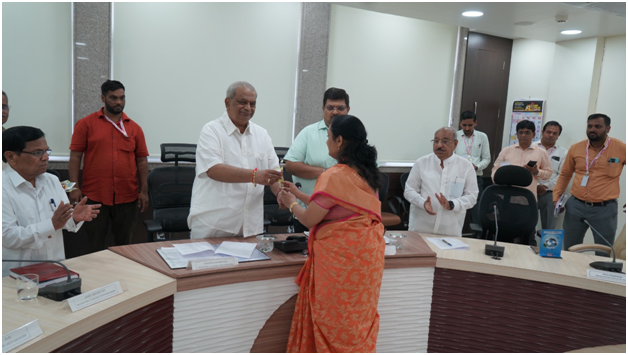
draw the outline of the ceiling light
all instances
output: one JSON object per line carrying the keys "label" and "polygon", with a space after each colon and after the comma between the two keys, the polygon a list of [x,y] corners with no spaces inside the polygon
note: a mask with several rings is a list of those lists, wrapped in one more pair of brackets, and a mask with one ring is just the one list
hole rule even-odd
{"label": "ceiling light", "polygon": [[466,17],[478,17],[483,16],[483,12],[477,11],[467,11],[462,13],[462,15]]}
{"label": "ceiling light", "polygon": [[517,22],[513,24],[516,26],[528,26],[535,25],[535,22],[529,21],[520,21],[522,22]]}
{"label": "ceiling light", "polygon": [[561,31],[561,34],[568,35],[574,35],[579,34],[583,31],[579,30],[565,30]]}

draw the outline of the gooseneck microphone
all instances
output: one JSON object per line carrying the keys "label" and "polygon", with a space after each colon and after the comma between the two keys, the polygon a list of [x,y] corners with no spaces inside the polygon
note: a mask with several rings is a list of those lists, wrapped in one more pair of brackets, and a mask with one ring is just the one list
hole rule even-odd
{"label": "gooseneck microphone", "polygon": [[67,274],[67,280],[55,283],[39,288],[38,295],[56,301],[61,301],[81,294],[81,286],[82,282],[80,278],[76,278],[72,279],[70,272],[66,266],[59,261],[51,260],[16,260],[2,259],[2,262],[34,262],[53,263],[61,265],[65,270]]}
{"label": "gooseneck microphone", "polygon": [[610,247],[613,254],[613,262],[606,262],[598,261],[590,263],[590,266],[593,268],[606,271],[617,272],[621,273],[623,268],[623,263],[619,262],[616,262],[616,258],[615,251],[612,244],[608,240],[603,237],[601,233],[596,230],[588,221],[586,218],[582,217],[580,220],[584,223],[588,225],[591,229],[593,231],[607,243]]}
{"label": "gooseneck microphone", "polygon": [[497,245],[498,227],[497,208],[497,204],[493,203],[492,205],[494,212],[496,229],[494,239],[494,245],[487,244],[485,247],[485,255],[492,256],[493,259],[499,260],[504,255],[505,247]]}

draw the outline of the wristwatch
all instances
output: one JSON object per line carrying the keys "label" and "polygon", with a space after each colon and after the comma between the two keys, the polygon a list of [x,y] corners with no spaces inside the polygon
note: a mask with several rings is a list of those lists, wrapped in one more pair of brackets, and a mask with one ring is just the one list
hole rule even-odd
{"label": "wristwatch", "polygon": [[449,210],[453,210],[454,209],[454,205],[453,201],[448,201],[449,205]]}

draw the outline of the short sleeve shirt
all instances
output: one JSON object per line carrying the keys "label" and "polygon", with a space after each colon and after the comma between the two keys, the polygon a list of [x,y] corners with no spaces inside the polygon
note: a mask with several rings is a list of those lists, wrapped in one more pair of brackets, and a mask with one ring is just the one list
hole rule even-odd
{"label": "short sleeve shirt", "polygon": [[79,120],[75,127],[69,150],[84,153],[83,164],[83,172],[81,188],[82,193],[90,199],[109,206],[116,204],[134,202],[138,197],[137,163],[136,158],[149,156],[144,135],[140,126],[123,113],[121,119],[117,124],[119,128],[122,120],[127,134],[127,138],[106,119],[102,109]]}

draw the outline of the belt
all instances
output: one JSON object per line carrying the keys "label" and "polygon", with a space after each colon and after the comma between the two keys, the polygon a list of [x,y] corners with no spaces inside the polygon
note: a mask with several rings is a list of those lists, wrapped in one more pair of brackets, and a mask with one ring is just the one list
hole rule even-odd
{"label": "belt", "polygon": [[590,202],[579,199],[574,196],[574,198],[578,201],[583,203],[587,206],[591,207],[596,206],[604,206],[612,202],[616,202],[616,199],[599,202]]}

